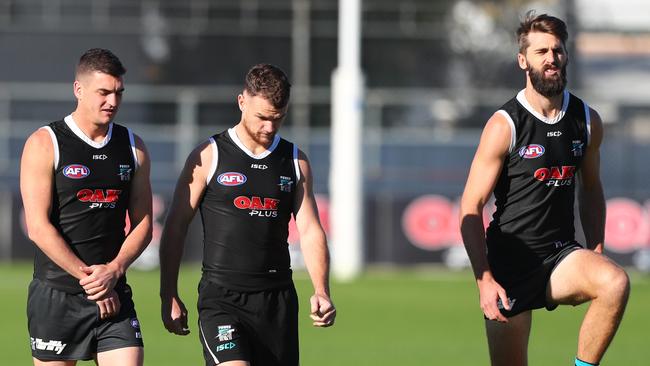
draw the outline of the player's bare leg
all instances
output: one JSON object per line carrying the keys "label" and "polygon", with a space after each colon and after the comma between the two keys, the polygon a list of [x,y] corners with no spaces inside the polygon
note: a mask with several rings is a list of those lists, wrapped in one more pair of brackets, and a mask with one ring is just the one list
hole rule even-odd
{"label": "player's bare leg", "polygon": [[33,358],[34,365],[37,366],[75,366],[77,361],[73,360],[59,361],[42,361],[35,358]]}
{"label": "player's bare leg", "polygon": [[126,347],[113,350],[97,353],[96,358],[96,362],[98,366],[111,366],[115,365],[126,366],[143,366],[144,352],[143,347]]}
{"label": "player's bare leg", "polygon": [[630,288],[629,279],[624,270],[608,258],[590,250],[577,250],[569,255],[557,266],[552,275],[547,290],[547,298],[554,303],[576,305],[591,301],[582,323],[579,334],[577,356],[581,360],[594,364],[599,363],[614,336],[622,318],[628,300]]}
{"label": "player's bare leg", "polygon": [[528,343],[532,320],[532,315],[531,311],[526,311],[508,319],[508,323],[502,323],[491,320],[485,320],[491,364],[493,366],[527,366],[527,353]]}
{"label": "player's bare leg", "polygon": [[250,363],[246,361],[234,360],[236,361],[230,361],[218,364],[221,366],[250,366]]}

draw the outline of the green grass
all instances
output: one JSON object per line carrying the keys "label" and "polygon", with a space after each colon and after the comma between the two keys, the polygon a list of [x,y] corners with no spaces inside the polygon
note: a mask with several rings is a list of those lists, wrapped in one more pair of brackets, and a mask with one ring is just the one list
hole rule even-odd
{"label": "green grass", "polygon": [[[311,289],[308,277],[303,273],[297,273],[295,277],[301,305],[301,359],[304,366],[335,365],[374,366],[393,365],[489,365],[482,318],[473,281],[470,272],[453,272],[435,269],[370,270],[360,279],[350,283],[333,282],[333,296],[338,309],[337,325],[327,329],[312,328],[307,314]],[[136,306],[144,335],[146,365],[203,365],[196,327],[196,288],[200,274],[198,267],[185,264],[180,277],[181,294],[190,311],[191,335],[183,337],[170,334],[161,325],[158,292],[158,272],[129,272],[129,281],[134,290]],[[31,264],[0,265],[0,291],[3,295],[1,308],[5,326],[0,334],[0,360],[2,365],[31,365],[25,312],[26,290],[31,277]],[[530,366],[552,366],[571,365],[575,352],[578,327],[587,306],[573,308],[565,306],[553,312],[535,311],[529,350]],[[647,365],[650,357],[647,334],[650,326],[650,277],[632,272],[632,294],[623,323],[604,360],[602,365]],[[92,365],[91,361],[79,365]]]}

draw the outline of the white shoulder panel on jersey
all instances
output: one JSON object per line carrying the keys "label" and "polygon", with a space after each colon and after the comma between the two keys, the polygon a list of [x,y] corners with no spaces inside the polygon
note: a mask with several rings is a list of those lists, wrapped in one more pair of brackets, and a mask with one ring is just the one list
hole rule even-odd
{"label": "white shoulder panel on jersey", "polygon": [[135,166],[133,170],[137,170],[139,166],[139,163],[137,155],[136,146],[133,133],[132,132],[130,128],[127,128],[130,144],[131,150],[133,157]]}
{"label": "white shoulder panel on jersey", "polygon": [[208,173],[206,181],[206,185],[208,185],[217,169],[218,163],[218,157],[219,157],[217,144],[214,138],[210,137],[209,140],[212,150],[212,160],[209,172]]}
{"label": "white shoulder panel on jersey", "polygon": [[295,171],[296,177],[296,185],[300,181],[301,177],[299,165],[299,159],[298,148],[296,144],[293,144],[293,158]]}
{"label": "white shoulder panel on jersey", "polygon": [[40,128],[47,130],[51,138],[53,146],[54,157],[53,166],[55,171],[58,167],[59,161],[59,153],[58,142],[56,136],[54,132],[51,128],[50,126],[44,126]]}
{"label": "white shoulder panel on jersey", "polygon": [[583,103],[585,111],[585,119],[587,134],[587,146],[589,146],[591,141],[591,126],[590,109],[587,103],[583,101]]}
{"label": "white shoulder panel on jersey", "polygon": [[517,138],[516,128],[514,122],[509,114],[504,110],[498,110],[497,113],[498,113],[504,117],[508,122],[510,126],[511,133],[509,149],[508,148],[508,153],[511,153],[515,148],[515,146]]}

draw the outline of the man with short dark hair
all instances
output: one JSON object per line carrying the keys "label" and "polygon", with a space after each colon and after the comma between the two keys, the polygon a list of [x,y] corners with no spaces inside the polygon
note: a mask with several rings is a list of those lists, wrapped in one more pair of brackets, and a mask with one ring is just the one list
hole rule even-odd
{"label": "man with short dark hair", "polygon": [[187,310],[177,294],[178,273],[187,229],[197,209],[201,210],[204,234],[203,274],[199,287],[199,335],[207,365],[250,366],[295,366],[299,365],[298,348],[298,301],[293,283],[287,242],[289,221],[293,213],[299,231],[301,248],[315,291],[310,300],[313,325],[326,328],[334,323],[336,311],[330,298],[329,279],[329,257],[325,235],[319,220],[312,188],[312,173],[306,155],[293,144],[281,138],[277,133],[287,113],[290,91],[290,85],[284,72],[273,65],[260,64],[252,67],[246,75],[244,90],[237,98],[242,117],[236,126],[209,138],[191,153],[180,176],[162,235],[160,248],[162,319],[168,331],[181,335],[188,335]]}
{"label": "man with short dark hair", "polygon": [[[143,364],[143,342],[130,288],[126,281],[125,272],[151,240],[152,203],[149,179],[150,162],[144,143],[127,128],[112,122],[119,108],[124,90],[122,76],[126,71],[117,57],[106,49],[91,49],[82,55],[77,67],[73,89],[78,105],[71,115],[40,128],[27,139],[21,160],[20,185],[29,237],[36,245],[34,278],[29,287],[27,314],[34,365],[74,366],[77,360],[95,359],[98,365],[138,366]],[[125,235],[126,213],[131,226]]]}
{"label": "man with short dark hair", "polygon": [[[527,366],[527,349],[532,317],[531,310],[544,307],[550,310],[565,304],[575,305],[591,301],[580,330],[575,366],[598,365],[613,337],[622,318],[629,294],[629,280],[624,270],[603,254],[604,244],[605,205],[599,170],[599,149],[603,136],[601,117],[583,101],[566,91],[566,69],[568,58],[566,48],[567,32],[565,22],[555,17],[529,12],[517,31],[519,45],[518,64],[526,73],[526,87],[492,116],[485,126],[469,175],[461,203],[461,231],[479,289],[480,304],[486,319],[487,336],[492,365]],[[586,239],[586,250],[574,240],[574,195],[577,184],[581,220]],[[483,227],[482,210],[493,192],[495,196],[497,210],[487,230]]]}

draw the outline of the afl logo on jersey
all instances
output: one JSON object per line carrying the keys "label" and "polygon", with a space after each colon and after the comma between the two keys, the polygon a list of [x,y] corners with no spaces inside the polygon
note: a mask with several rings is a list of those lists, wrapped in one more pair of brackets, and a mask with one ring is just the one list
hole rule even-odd
{"label": "afl logo on jersey", "polygon": [[63,173],[67,178],[76,179],[82,179],[90,175],[90,169],[84,165],[78,164],[71,164],[63,167]]}
{"label": "afl logo on jersey", "polygon": [[545,148],[541,145],[536,144],[533,144],[522,147],[519,151],[519,154],[522,158],[527,159],[532,159],[537,158],[543,155],[545,151]]}
{"label": "afl logo on jersey", "polygon": [[244,184],[247,180],[247,177],[243,174],[236,172],[227,172],[220,174],[217,178],[217,182],[222,185],[227,186],[236,186]]}

